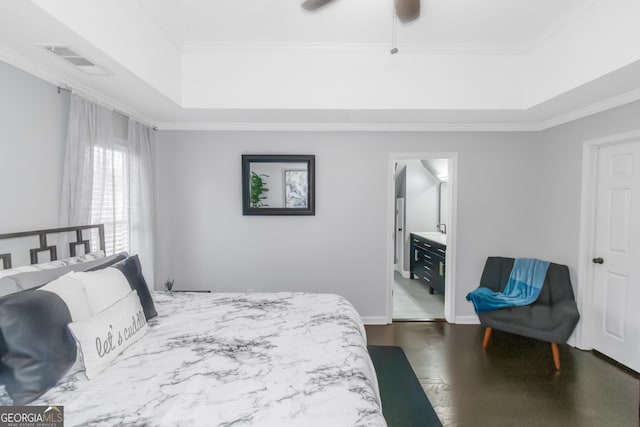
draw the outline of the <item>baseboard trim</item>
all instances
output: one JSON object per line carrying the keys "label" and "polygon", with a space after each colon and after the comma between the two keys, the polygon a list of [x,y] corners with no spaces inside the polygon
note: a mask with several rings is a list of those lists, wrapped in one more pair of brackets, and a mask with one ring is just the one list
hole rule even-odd
{"label": "baseboard trim", "polygon": [[398,272],[402,277],[406,279],[410,279],[410,272],[402,269],[398,269],[398,265],[394,265],[394,272]]}
{"label": "baseboard trim", "polygon": [[384,316],[368,316],[364,317],[361,317],[362,321],[365,325],[384,325],[388,324],[387,318]]}
{"label": "baseboard trim", "polygon": [[409,271],[401,270],[399,271],[398,271],[402,277],[406,279],[410,279],[410,273]]}
{"label": "baseboard trim", "polygon": [[595,350],[591,350],[592,354],[601,359],[623,371],[639,380],[640,378],[640,373],[632,368],[623,364],[608,356]]}
{"label": "baseboard trim", "polygon": [[455,324],[480,324],[479,318],[475,315],[470,315],[468,316],[456,316],[455,319]]}
{"label": "baseboard trim", "polygon": [[[365,316],[361,317],[362,321],[365,325],[385,325],[389,324],[387,318],[383,316]],[[480,324],[478,317],[474,315],[468,316],[456,316],[455,320],[455,324]]]}

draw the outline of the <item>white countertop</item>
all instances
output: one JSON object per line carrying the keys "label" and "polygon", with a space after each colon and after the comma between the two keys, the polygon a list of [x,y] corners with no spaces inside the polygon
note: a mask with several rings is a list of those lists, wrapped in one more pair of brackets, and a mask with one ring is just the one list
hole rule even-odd
{"label": "white countertop", "polygon": [[445,245],[447,244],[447,235],[439,232],[418,232],[412,231],[411,233],[426,239]]}

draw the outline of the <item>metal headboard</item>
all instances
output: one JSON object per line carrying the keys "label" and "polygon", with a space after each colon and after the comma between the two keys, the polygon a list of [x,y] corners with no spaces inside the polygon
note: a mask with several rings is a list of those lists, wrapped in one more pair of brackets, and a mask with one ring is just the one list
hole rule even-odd
{"label": "metal headboard", "polygon": [[[57,245],[48,245],[47,236],[51,234],[74,232],[76,233],[76,241],[69,243],[69,252],[70,256],[75,256],[77,246],[82,245],[86,253],[90,253],[90,240],[83,239],[83,230],[97,229],[99,237],[99,246],[101,250],[105,251],[105,245],[104,224],[98,224],[96,225],[89,225],[65,227],[13,233],[0,234],[0,240],[35,236],[39,236],[39,247],[30,249],[30,256],[31,264],[38,264],[38,254],[45,251],[49,252],[51,261],[57,260]],[[12,262],[11,253],[0,254],[0,260],[2,261],[4,270],[12,267]]]}

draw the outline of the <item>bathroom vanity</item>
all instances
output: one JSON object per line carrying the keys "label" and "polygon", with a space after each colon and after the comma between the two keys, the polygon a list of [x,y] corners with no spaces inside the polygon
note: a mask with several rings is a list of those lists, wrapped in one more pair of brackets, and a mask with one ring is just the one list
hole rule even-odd
{"label": "bathroom vanity", "polygon": [[430,287],[430,293],[437,292],[444,295],[445,287],[446,244],[446,234],[438,232],[414,232],[410,234],[410,278],[421,281]]}

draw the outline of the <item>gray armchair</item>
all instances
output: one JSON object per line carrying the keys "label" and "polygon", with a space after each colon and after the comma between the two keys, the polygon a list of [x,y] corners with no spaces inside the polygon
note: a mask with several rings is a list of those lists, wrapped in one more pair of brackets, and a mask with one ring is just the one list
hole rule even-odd
{"label": "gray armchair", "polygon": [[[486,349],[493,329],[499,330],[540,340],[550,342],[555,366],[559,371],[560,365],[558,343],[565,343],[573,331],[579,319],[579,315],[573,292],[567,265],[550,263],[540,295],[534,303],[526,306],[510,307],[479,314],[481,324],[486,327],[482,348]],[[489,257],[486,262],[480,282],[480,287],[485,287],[495,291],[503,291],[508,280],[514,263],[514,258]]]}

